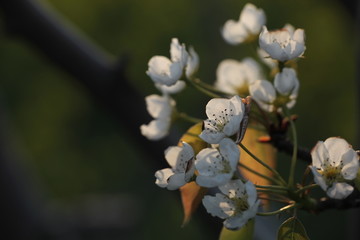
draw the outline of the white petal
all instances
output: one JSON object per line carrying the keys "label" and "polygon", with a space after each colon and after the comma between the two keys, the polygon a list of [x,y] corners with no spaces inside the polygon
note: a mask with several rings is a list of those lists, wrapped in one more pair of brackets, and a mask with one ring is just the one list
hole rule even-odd
{"label": "white petal", "polygon": [[253,58],[248,57],[242,60],[243,69],[245,77],[246,80],[249,85],[256,81],[256,80],[263,79],[262,69],[258,62],[253,59]]}
{"label": "white petal", "polygon": [[145,98],[147,107],[147,110],[152,117],[155,118],[169,118],[171,115],[174,104],[175,104],[173,100],[169,97],[165,96],[161,96],[155,94],[151,95],[150,95]]}
{"label": "white petal", "polygon": [[328,158],[329,160],[329,155],[328,151],[326,147],[322,141],[318,141],[318,142],[312,150],[311,152],[312,160],[312,165],[316,168],[323,170],[322,165]]}
{"label": "white petal", "polygon": [[240,154],[239,148],[238,148],[237,144],[229,138],[225,138],[219,142],[219,149],[221,154],[225,159],[229,161],[231,168],[235,171],[237,164],[239,160]]}
{"label": "white petal", "polygon": [[227,42],[230,44],[235,45],[239,44],[243,42],[247,39],[248,35],[248,33],[245,27],[242,23],[234,21],[235,20],[228,20],[224,25],[223,29],[222,30],[222,35],[226,42]]}
{"label": "white petal", "polygon": [[223,131],[227,136],[231,136],[238,132],[240,127],[240,124],[242,120],[244,115],[244,111],[245,107],[244,104],[239,96],[236,95],[230,99],[230,104],[229,121],[225,126],[223,130]]}
{"label": "white petal", "polygon": [[219,174],[211,176],[207,176],[199,175],[196,177],[196,183],[200,186],[204,187],[209,188],[220,186],[225,184],[232,178],[233,174],[234,173],[225,173],[223,174]]}
{"label": "white petal", "polygon": [[175,173],[175,174],[169,177],[168,182],[167,189],[170,190],[174,190],[178,189],[182,186],[186,184],[185,177],[185,173]]}
{"label": "white petal", "polygon": [[225,59],[219,64],[216,71],[217,79],[215,83],[215,85],[218,89],[231,94],[237,94],[237,89],[244,87],[247,83],[243,73],[243,69],[242,64],[238,61],[230,59]]}
{"label": "white petal", "polygon": [[296,29],[294,33],[293,34],[292,39],[301,44],[304,44],[305,40],[305,34],[303,29]]}
{"label": "white petal", "polygon": [[246,194],[247,192],[248,198],[247,200],[250,207],[251,206],[254,204],[255,204],[257,197],[257,192],[255,186],[251,181],[247,181],[245,184]]}
{"label": "white petal", "polygon": [[213,165],[218,162],[217,160],[217,156],[221,154],[215,149],[211,148],[206,148],[204,149],[203,149],[197,154],[195,162],[195,168],[198,170],[199,174],[199,175],[208,176],[213,176],[214,174],[212,165]]}
{"label": "white petal", "polygon": [[227,219],[224,222],[224,226],[229,229],[233,230],[237,230],[244,226],[249,220],[255,217],[260,203],[259,199],[255,204],[250,206],[249,209],[245,211]]}
{"label": "white petal", "polygon": [[[209,127],[209,131],[203,130],[199,136],[201,139],[208,143],[213,144],[219,143],[224,137],[226,137],[225,133],[223,132],[218,132],[215,130],[210,130],[210,128]],[[207,124],[211,124],[210,123],[207,119],[205,122],[204,120],[204,126],[206,127]]]}
{"label": "white petal", "polygon": [[216,216],[223,219],[229,217],[229,215],[224,212],[220,206],[221,204],[224,208],[225,203],[226,203],[230,202],[228,198],[227,197],[223,195],[218,193],[215,197],[211,196],[205,196],[202,201],[205,208],[206,208],[207,212],[213,216]]}
{"label": "white petal", "polygon": [[155,86],[164,94],[174,94],[179,92],[183,90],[186,86],[186,85],[185,81],[178,80],[174,85],[169,86],[162,84],[160,84],[156,83]]}
{"label": "white petal", "polygon": [[180,44],[177,38],[173,38],[170,47],[170,53],[172,62],[179,62],[181,66],[181,69],[184,68],[187,62],[188,57],[188,53],[187,52],[184,44]]}
{"label": "white petal", "polygon": [[339,165],[343,154],[347,152],[350,147],[350,146],[347,142],[347,141],[341,138],[333,137],[332,137],[325,140],[324,144],[327,149],[329,153],[329,161],[332,165],[333,166],[337,166]]}
{"label": "white petal", "polygon": [[165,157],[168,163],[175,171],[180,172],[185,172],[186,168],[187,168],[187,164],[189,160],[193,159],[194,155],[194,151],[190,145],[184,142],[182,147],[177,146],[173,146],[166,149],[165,152]]}
{"label": "white petal", "polygon": [[224,226],[228,229],[233,230],[237,230],[244,226],[248,221],[250,219],[248,218],[243,217],[243,214],[239,214],[235,216],[229,218],[224,221]]}
{"label": "white petal", "polygon": [[146,72],[151,79],[156,83],[164,84],[169,86],[175,84],[176,81],[180,78],[182,74],[182,70],[181,65],[180,63],[173,63],[167,58],[163,56],[153,56],[149,61],[148,65],[149,67],[147,72]]}
{"label": "white petal", "polygon": [[170,126],[170,119],[157,119],[152,121],[147,125],[144,124],[140,126],[140,128],[142,135],[146,137],[150,140],[158,140],[163,138],[168,135]]}
{"label": "white petal", "polygon": [[167,168],[160,170],[155,173],[156,181],[155,183],[160,187],[164,188],[167,187],[168,183],[168,181],[169,177],[173,175],[174,173],[171,168]]}
{"label": "white petal", "polygon": [[257,51],[259,57],[266,65],[272,69],[273,68],[277,67],[278,64],[276,60],[270,58],[269,54],[262,49],[263,48],[258,48]]}
{"label": "white petal", "polygon": [[249,3],[245,5],[245,6],[241,13],[240,17],[240,21],[246,28],[250,33],[255,35],[259,34],[260,31],[263,25],[265,25],[266,21],[266,17],[264,11],[261,9],[256,8],[256,6],[252,4]]}
{"label": "white petal", "polygon": [[[245,184],[239,179],[235,180],[232,180],[222,186],[219,186],[219,190],[223,193],[227,195],[229,195],[230,198],[235,197],[241,198],[244,195],[240,194],[244,191],[245,187]],[[236,190],[239,189],[239,191]],[[231,193],[231,195],[228,194]]]}
{"label": "white petal", "polygon": [[[249,88],[250,94],[254,99],[257,103],[261,104],[262,103],[267,105],[271,105],[274,101],[276,97],[276,93],[274,88],[272,84],[268,81],[264,80],[258,80],[251,84]],[[263,109],[266,110],[268,109]]]}
{"label": "white petal", "polygon": [[193,48],[194,47],[190,47],[189,50],[189,54],[186,67],[186,71],[185,73],[187,77],[187,78],[191,78],[198,69],[199,67],[199,62],[200,62],[198,54],[197,54]]}
{"label": "white petal", "polygon": [[357,153],[351,148],[347,151],[347,152],[343,154],[341,159],[344,165],[341,171],[342,176],[346,179],[348,180],[352,180],[356,178],[359,168],[359,157]]}
{"label": "white petal", "polygon": [[284,68],[283,70],[275,75],[274,86],[277,91],[282,95],[286,95],[286,96],[291,94],[293,95],[297,95],[298,90],[299,86],[299,82],[295,72],[294,69],[290,68]]}
{"label": "white petal", "polygon": [[343,199],[350,195],[353,192],[354,188],[350,185],[346,183],[334,183],[327,191],[327,195],[332,198],[337,199]]}
{"label": "white petal", "polygon": [[317,184],[325,191],[326,191],[328,187],[327,184],[326,184],[324,179],[321,174],[320,175],[316,168],[317,167],[311,166],[310,167],[310,168],[314,176],[314,180],[316,184]]}

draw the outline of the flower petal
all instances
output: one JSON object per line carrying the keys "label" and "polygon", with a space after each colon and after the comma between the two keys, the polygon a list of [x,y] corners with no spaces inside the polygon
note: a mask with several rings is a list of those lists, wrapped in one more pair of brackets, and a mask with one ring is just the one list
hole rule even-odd
{"label": "flower petal", "polygon": [[174,190],[178,189],[182,186],[186,184],[185,177],[185,173],[175,173],[175,174],[169,177],[167,188],[169,190]]}
{"label": "flower petal", "polygon": [[312,165],[316,168],[323,170],[322,165],[328,158],[329,160],[329,153],[323,141],[318,141],[318,142],[312,150],[311,152],[312,160]]}
{"label": "flower petal", "polygon": [[185,73],[188,79],[192,77],[198,69],[199,67],[199,62],[200,62],[198,54],[195,51],[193,47],[190,47],[189,50],[189,54],[187,62],[186,69]]}
{"label": "flower petal", "polygon": [[213,216],[216,216],[223,219],[229,217],[229,215],[224,212],[220,206],[220,205],[226,209],[231,205],[231,204],[228,198],[225,196],[221,194],[218,193],[214,196],[216,197],[210,196],[205,196],[202,201],[205,208],[206,208],[207,212]]}
{"label": "flower petal", "polygon": [[161,56],[154,56],[149,60],[148,67],[147,75],[156,83],[164,84],[169,86],[175,84],[176,81],[181,77],[182,73],[182,69],[180,63],[172,63],[167,57]]}
{"label": "flower petal", "polygon": [[166,168],[161,170],[160,170],[155,173],[156,181],[155,183],[160,187],[164,188],[168,186],[168,181],[169,177],[173,175],[174,173],[171,168]]}
{"label": "flower petal", "polygon": [[264,110],[268,111],[272,109],[273,108],[269,107],[273,103],[276,98],[276,94],[275,90],[273,86],[269,81],[263,80],[258,80],[251,84],[249,88],[250,94],[254,99]]}
{"label": "flower petal", "polygon": [[173,107],[175,104],[174,100],[173,100],[169,97],[165,96],[161,96],[155,94],[151,95],[150,95],[145,98],[147,109],[150,115],[154,118],[169,118],[172,112]]}
{"label": "flower petal", "polygon": [[260,34],[259,33],[261,29],[263,25],[264,26],[266,22],[266,17],[264,11],[261,9],[259,9],[254,5],[250,3],[247,3],[241,12],[239,20],[246,28],[248,32],[254,35]]}
{"label": "flower petal", "polygon": [[235,170],[240,157],[240,153],[238,145],[232,140],[229,138],[225,138],[221,140],[219,144],[219,149],[221,154],[225,159],[229,161],[231,168],[232,168],[234,172]]}
{"label": "flower petal", "polygon": [[222,30],[222,35],[225,41],[230,44],[235,45],[239,44],[245,41],[248,36],[248,33],[245,27],[242,23],[233,20],[230,20],[226,21]]}
{"label": "flower petal", "polygon": [[347,142],[347,141],[341,138],[336,137],[332,137],[325,140],[324,144],[327,149],[329,153],[329,161],[332,166],[337,166],[339,165],[342,158],[342,155],[348,151],[350,147],[350,146]]}
{"label": "flower petal", "polygon": [[186,86],[186,85],[185,81],[178,80],[174,85],[169,86],[162,84],[156,83],[155,86],[164,94],[175,94],[183,90]]}
{"label": "flower petal", "polygon": [[186,50],[186,48],[184,44],[180,44],[177,38],[173,38],[171,43],[170,48],[171,61],[175,63],[176,62],[180,63],[181,69],[184,68],[187,62],[188,58],[188,54]]}
{"label": "flower petal", "polygon": [[284,68],[283,70],[275,75],[274,86],[277,91],[282,95],[289,96],[287,95],[292,95],[296,96],[298,91],[299,86],[299,82],[294,69],[290,68]]}
{"label": "flower petal", "polygon": [[310,166],[310,168],[314,176],[314,180],[316,184],[317,184],[325,191],[326,191],[328,187],[322,175],[317,171],[316,167],[312,166]]}
{"label": "flower petal", "polygon": [[327,195],[332,198],[337,199],[343,199],[350,195],[353,192],[354,188],[350,185],[346,183],[334,183],[327,191]]}
{"label": "flower petal", "polygon": [[347,180],[352,180],[356,178],[359,168],[359,157],[357,153],[351,148],[347,151],[347,152],[343,154],[341,160],[344,165],[341,171],[342,176]]}
{"label": "flower petal", "polygon": [[140,128],[142,135],[146,137],[150,140],[159,140],[163,138],[168,135],[170,126],[170,119],[156,119],[152,121],[147,125],[144,124],[140,126]]}

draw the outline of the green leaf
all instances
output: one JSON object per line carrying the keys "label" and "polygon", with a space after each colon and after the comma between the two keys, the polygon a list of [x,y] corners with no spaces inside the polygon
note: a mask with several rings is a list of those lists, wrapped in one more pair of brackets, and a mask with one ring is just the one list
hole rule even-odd
{"label": "green leaf", "polygon": [[250,219],[247,224],[240,229],[235,231],[231,230],[229,230],[224,227],[223,228],[220,234],[219,240],[248,240],[253,239],[254,225],[255,220],[254,219]]}
{"label": "green leaf", "polygon": [[309,240],[309,238],[303,225],[296,217],[292,217],[283,222],[278,231],[278,234],[277,239],[280,240]]}

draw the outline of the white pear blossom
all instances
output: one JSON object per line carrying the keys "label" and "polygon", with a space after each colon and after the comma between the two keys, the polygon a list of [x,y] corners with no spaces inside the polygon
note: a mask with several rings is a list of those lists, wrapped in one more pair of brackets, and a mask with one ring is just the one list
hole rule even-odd
{"label": "white pear blossom", "polygon": [[276,93],[275,89],[271,83],[269,81],[265,80],[258,80],[254,82],[254,83],[250,85],[249,90],[251,96],[258,104],[263,110],[270,112],[274,111],[274,107],[273,103],[275,102],[276,98]]}
{"label": "white pear blossom", "polygon": [[281,106],[286,105],[287,108],[291,108],[295,105],[297,96],[298,96],[299,82],[295,71],[291,68],[284,68],[283,70],[275,75],[274,86],[269,81],[263,80],[258,80],[251,84],[249,88],[250,94],[263,110],[271,112],[278,108],[281,108]]}
{"label": "white pear blossom", "polygon": [[249,85],[256,80],[263,78],[261,68],[258,63],[254,60],[249,57],[244,59],[240,62],[232,59],[226,59],[219,63],[216,73],[217,79],[215,85],[218,89],[224,92],[231,94],[240,94],[247,95],[249,91]]}
{"label": "white pear blossom", "polygon": [[183,43],[181,46],[177,38],[173,38],[170,46],[170,50],[171,60],[164,56],[155,56],[150,59],[148,65],[148,69],[146,72],[149,77],[156,83],[164,85],[170,86],[176,83],[181,77],[183,73],[184,68],[187,62],[188,54]]}
{"label": "white pear blossom", "polygon": [[283,70],[275,75],[274,84],[274,86],[278,94],[277,101],[277,105],[281,105],[286,104],[287,108],[291,108],[295,105],[297,96],[298,96],[299,84],[300,86],[295,70],[291,68],[284,68]]}
{"label": "white pear blossom", "polygon": [[222,219],[225,219],[224,226],[229,229],[234,230],[240,229],[242,227],[251,219],[255,217],[260,203],[260,200],[257,199],[257,193],[254,184],[249,181],[244,184],[241,180],[233,180],[222,186],[219,188],[222,193],[218,193],[214,196],[205,196],[202,201],[208,213],[209,213],[213,216],[216,216]]}
{"label": "white pear blossom", "polygon": [[167,161],[171,168],[167,168],[160,170],[155,173],[156,181],[155,183],[160,187],[165,188],[169,190],[175,190],[179,188],[189,182],[194,175],[195,170],[193,162],[194,160],[194,153],[193,148],[188,144],[182,141],[182,146],[177,146],[169,147],[165,152],[165,157]]}
{"label": "white pear blossom", "polygon": [[225,40],[230,44],[234,45],[239,44],[252,39],[258,35],[261,30],[262,26],[266,24],[266,17],[264,12],[262,9],[258,9],[255,5],[248,3],[243,9],[240,14],[239,21],[229,20],[224,24],[222,31],[222,35]]}
{"label": "white pear blossom", "polygon": [[176,83],[170,86],[165,85],[157,83],[155,85],[157,89],[163,93],[163,95],[171,94],[175,94],[178,93],[183,90],[186,86],[186,85],[185,81],[179,80]]}
{"label": "white pear blossom", "polygon": [[212,144],[216,144],[220,142],[223,138],[232,136],[239,131],[240,125],[244,115],[244,110],[245,106],[240,97],[236,95],[230,99],[220,98],[215,98],[210,100],[206,106],[206,112],[208,119],[204,121],[204,129],[199,136],[206,142]]}
{"label": "white pear blossom", "polygon": [[171,117],[176,104],[174,100],[167,95],[161,96],[154,94],[145,98],[148,112],[155,119],[147,125],[144,124],[140,126],[141,133],[150,140],[158,140],[164,137],[168,134],[171,123]]}
{"label": "white pear blossom", "polygon": [[182,76],[183,70],[180,62],[175,62],[169,61],[171,60],[166,57],[162,56],[153,56],[149,61],[148,65],[149,67],[147,72],[146,72],[149,77],[156,83],[163,84],[169,86],[170,86],[176,83],[180,78]]}
{"label": "white pear blossom", "polygon": [[311,152],[312,160],[312,166],[310,167],[314,175],[315,182],[326,192],[329,197],[336,199],[344,199],[354,191],[354,187],[347,183],[347,181],[355,179],[359,168],[359,158],[357,154],[347,142],[347,141],[341,138],[333,137],[325,140],[325,142],[319,141]]}
{"label": "white pear blossom", "polygon": [[188,59],[188,54],[186,50],[185,44],[180,44],[177,38],[173,38],[171,43],[170,48],[171,61],[174,62],[179,62],[181,63],[181,67],[184,68],[186,66]]}
{"label": "white pear blossom", "polygon": [[196,157],[195,163],[195,167],[198,172],[198,175],[196,179],[197,184],[204,187],[214,187],[218,186],[223,185],[229,181],[232,177],[237,168],[237,164],[240,156],[240,152],[238,147],[235,142],[228,138],[225,138],[220,141],[218,148],[206,148],[201,150]]}
{"label": "white pear blossom", "polygon": [[279,61],[284,62],[302,56],[306,48],[305,45],[305,34],[303,29],[299,29],[293,30],[291,25],[287,25],[287,28],[284,28],[269,32],[266,26],[263,26],[263,29],[259,36],[259,43],[261,48],[270,55],[270,57]]}
{"label": "white pear blossom", "polygon": [[199,62],[200,62],[198,54],[195,51],[193,47],[190,47],[189,49],[189,53],[188,57],[187,62],[185,73],[186,77],[189,79],[191,79],[194,74],[195,74],[199,67]]}

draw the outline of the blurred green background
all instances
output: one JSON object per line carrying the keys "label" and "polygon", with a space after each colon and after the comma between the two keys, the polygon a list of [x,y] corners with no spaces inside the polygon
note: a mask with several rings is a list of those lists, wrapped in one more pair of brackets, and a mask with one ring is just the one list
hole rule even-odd
{"label": "blurred green background", "polygon": [[[125,132],[126,126],[121,126],[86,93],[80,85],[74,83],[70,77],[25,43],[2,34],[0,38],[0,95],[19,153],[28,160],[23,163],[34,177],[34,181],[41,190],[47,211],[61,214],[65,223],[72,225],[81,225],[88,230],[88,235],[80,236],[81,239],[216,239],[197,216],[185,228],[181,228],[182,210],[178,193],[171,193],[154,185],[154,166]],[[242,8],[247,1],[224,0],[220,1],[190,0],[175,1],[157,0],[92,0],[49,0],[45,1],[85,35],[115,58],[125,53],[130,57],[127,73],[131,82],[144,96],[156,92],[152,82],[145,74],[148,60],[154,55],[168,55],[171,37],[178,37],[180,41],[193,46],[199,55],[201,63],[198,76],[208,83],[214,82],[217,64],[223,59],[230,58],[240,60],[252,53],[244,46],[230,46],[221,38],[220,29],[227,19],[237,19]],[[307,49],[304,60],[299,61],[299,76],[301,87],[298,102],[293,112],[299,115],[297,123],[300,144],[310,148],[319,140],[332,136],[342,136],[356,147],[355,141],[355,124],[357,107],[355,103],[355,58],[354,21],[339,2],[326,0],[295,0],[291,1],[277,0],[250,1],[266,11],[268,29],[281,28],[286,22],[305,29]],[[329,211],[316,216],[302,213],[301,218],[311,239],[343,239],[347,226],[347,212]],[[208,99],[189,89],[175,97],[179,108],[204,119],[204,107]],[[278,166],[288,166],[288,157],[282,154]],[[189,125],[178,124],[180,131]],[[299,163],[299,171],[303,171],[305,165]]]}

